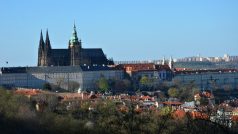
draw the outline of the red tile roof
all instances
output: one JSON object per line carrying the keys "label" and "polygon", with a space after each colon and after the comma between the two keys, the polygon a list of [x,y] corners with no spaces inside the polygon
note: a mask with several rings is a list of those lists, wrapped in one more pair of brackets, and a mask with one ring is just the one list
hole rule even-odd
{"label": "red tile roof", "polygon": [[184,110],[176,110],[173,114],[173,118],[177,119],[181,119],[185,117],[186,113]]}
{"label": "red tile roof", "polygon": [[42,93],[42,91],[34,89],[19,89],[15,91],[16,94],[29,95],[36,95],[40,93]]}
{"label": "red tile roof", "polygon": [[195,111],[191,111],[193,112],[190,112],[191,117],[195,119],[201,119],[208,120],[209,118],[209,117],[206,113]]}

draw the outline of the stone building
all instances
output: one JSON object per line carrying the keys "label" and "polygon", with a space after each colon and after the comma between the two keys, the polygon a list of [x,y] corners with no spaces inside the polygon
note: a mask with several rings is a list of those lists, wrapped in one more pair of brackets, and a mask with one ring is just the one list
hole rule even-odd
{"label": "stone building", "polygon": [[112,68],[105,66],[59,66],[55,67],[51,66],[53,67],[17,67],[1,68],[0,75],[0,85],[4,86],[13,87],[14,87],[37,88],[42,89],[45,83],[49,83],[53,85],[61,87],[61,88],[70,90],[70,85],[75,84],[79,85],[79,88],[83,90],[97,90],[96,83],[101,77],[105,77],[107,79],[123,79],[123,70],[119,70],[114,68]]}
{"label": "stone building", "polygon": [[216,69],[212,70],[191,70],[179,71],[175,71],[175,77],[172,79],[177,80],[178,80],[185,84],[188,84],[192,82],[198,86],[201,90],[205,89],[209,89],[213,88],[220,89],[228,88],[233,89],[238,89],[238,70],[234,69]]}
{"label": "stone building", "polygon": [[107,59],[107,58],[101,48],[82,48],[82,43],[80,39],[78,39],[76,28],[75,24],[74,27],[71,38],[70,39],[68,45],[68,49],[52,49],[49,37],[48,30],[47,29],[46,36],[46,40],[44,41],[42,33],[42,30],[41,32],[39,44],[38,53],[38,66],[68,66],[87,65],[87,66],[94,65],[110,65],[114,64],[112,60]]}

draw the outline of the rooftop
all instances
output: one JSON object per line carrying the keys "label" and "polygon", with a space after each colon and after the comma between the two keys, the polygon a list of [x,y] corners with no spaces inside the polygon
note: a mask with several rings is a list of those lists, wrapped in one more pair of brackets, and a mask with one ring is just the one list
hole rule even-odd
{"label": "rooftop", "polygon": [[19,73],[51,73],[63,73],[74,72],[91,71],[98,71],[119,70],[113,67],[103,66],[88,66],[84,65],[86,66],[58,66],[40,67],[2,67],[0,73],[2,74]]}

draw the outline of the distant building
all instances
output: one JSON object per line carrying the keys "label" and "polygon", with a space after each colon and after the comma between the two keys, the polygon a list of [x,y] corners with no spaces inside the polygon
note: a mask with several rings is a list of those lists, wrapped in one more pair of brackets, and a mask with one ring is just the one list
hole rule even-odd
{"label": "distant building", "polygon": [[227,54],[224,54],[223,59],[224,61],[229,62],[237,62],[238,60],[238,56],[231,56]]}
{"label": "distant building", "polygon": [[141,86],[140,81],[142,77],[146,77],[149,79],[150,83],[149,82],[150,87],[157,85],[162,82],[165,81],[171,81],[173,77],[173,72],[169,67],[168,65],[158,65],[151,63],[147,63],[149,64],[142,63],[144,64],[121,64],[116,67],[121,68],[131,77],[131,78],[134,84],[135,89],[136,88],[138,88]]}
{"label": "distant building", "polygon": [[109,65],[114,64],[112,60],[108,60],[103,52],[101,48],[92,48],[88,49],[82,48],[82,44],[81,40],[78,39],[77,34],[76,27],[74,24],[74,27],[73,32],[68,44],[68,49],[52,49],[49,37],[48,30],[47,29],[46,35],[46,39],[44,42],[43,37],[42,32],[41,32],[39,44],[38,55],[38,66],[70,66],[89,65],[87,66],[96,65]]}
{"label": "distant building", "polygon": [[225,55],[222,57],[201,57],[200,55],[196,56],[181,58],[176,60],[176,62],[231,62],[238,61],[238,56],[231,56],[227,54],[223,54]]}
{"label": "distant building", "polygon": [[71,84],[75,84],[75,83],[80,86],[78,87],[83,90],[95,90],[96,88],[96,83],[101,77],[105,77],[107,79],[123,79],[123,70],[119,70],[114,68],[110,68],[106,66],[60,66],[56,67],[17,67],[1,68],[0,75],[0,85],[4,86],[15,87],[37,88],[42,89],[44,84],[47,83],[58,86],[64,89],[69,89],[71,85]]}
{"label": "distant building", "polygon": [[206,89],[216,88],[221,89],[227,88],[234,89],[238,89],[238,70],[236,69],[217,69],[213,70],[185,70],[175,71],[175,75],[173,79],[176,80],[178,80],[185,84],[188,84],[192,82],[198,86],[201,90]]}

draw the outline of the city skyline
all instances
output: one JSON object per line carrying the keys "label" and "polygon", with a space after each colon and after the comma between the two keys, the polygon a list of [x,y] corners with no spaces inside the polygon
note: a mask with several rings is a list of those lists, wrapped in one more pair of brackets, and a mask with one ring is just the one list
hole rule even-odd
{"label": "city skyline", "polygon": [[226,53],[233,55],[237,55],[238,43],[238,15],[237,17],[238,10],[236,6],[238,2],[234,0],[232,1],[213,0],[208,2],[204,0],[192,2],[187,0],[177,1],[173,0],[164,2],[160,1],[152,1],[148,2],[138,1],[121,1],[113,2],[104,0],[102,1],[76,1],[72,0],[67,2],[49,1],[33,2],[24,0],[22,1],[8,1],[0,2],[0,17],[2,18],[0,28],[1,43],[0,66],[36,66],[37,62],[37,53],[40,34],[42,28],[44,36],[47,28],[48,29],[51,42],[53,48],[66,48],[71,34],[74,22],[75,20],[79,37],[82,41],[82,46],[88,48],[102,48],[109,58],[112,57],[115,61],[126,60],[147,60],[162,59],[164,56],[178,58],[193,56],[199,53],[204,56],[221,56]]}

